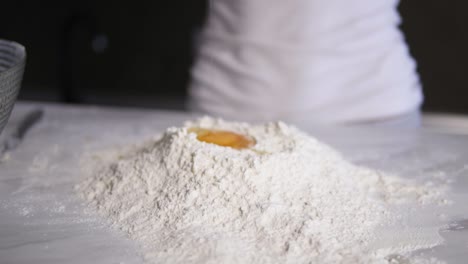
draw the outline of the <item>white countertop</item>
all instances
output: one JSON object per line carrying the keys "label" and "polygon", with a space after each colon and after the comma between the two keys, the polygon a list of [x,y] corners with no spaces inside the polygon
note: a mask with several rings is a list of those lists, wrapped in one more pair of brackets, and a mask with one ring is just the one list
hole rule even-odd
{"label": "white countertop", "polygon": [[[80,158],[82,154],[122,145],[141,142],[163,131],[167,126],[178,125],[191,117],[187,114],[175,112],[108,108],[76,107],[27,103],[18,103],[0,141],[7,136],[25,113],[38,107],[44,109],[44,118],[31,129],[20,146],[0,160],[0,263],[142,263],[137,244],[118,231],[110,229],[102,219],[91,213],[87,212],[73,191],[74,184],[78,182],[83,173],[80,168]],[[468,134],[456,133],[452,134],[446,131],[436,132],[432,129],[399,129],[368,127],[317,127],[301,124],[303,129],[340,150],[350,159],[357,163],[395,173],[404,177],[422,179],[440,174],[451,181],[450,199],[455,202],[445,213],[448,218],[442,221],[453,226],[439,231],[445,240],[445,244],[425,251],[426,255],[433,256],[451,263],[465,263],[468,256],[468,181]]]}

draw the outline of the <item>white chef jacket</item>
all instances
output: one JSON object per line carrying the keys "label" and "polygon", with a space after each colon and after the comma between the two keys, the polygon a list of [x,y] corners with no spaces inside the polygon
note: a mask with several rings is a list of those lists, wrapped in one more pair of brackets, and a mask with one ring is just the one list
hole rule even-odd
{"label": "white chef jacket", "polygon": [[190,98],[190,107],[194,110],[230,119],[253,121],[281,120],[293,122],[315,122],[338,123],[385,120],[419,110],[422,100],[422,94],[414,60],[410,56],[403,37],[398,27],[400,19],[396,9],[399,0],[211,0],[206,24],[199,37],[197,58],[192,71],[192,81],[189,92]]}

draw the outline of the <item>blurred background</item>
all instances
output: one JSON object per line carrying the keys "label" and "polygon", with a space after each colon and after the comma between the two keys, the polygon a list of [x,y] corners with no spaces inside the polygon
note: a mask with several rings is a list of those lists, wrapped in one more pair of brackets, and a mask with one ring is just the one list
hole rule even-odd
{"label": "blurred background", "polygon": [[[184,109],[189,73],[194,57],[193,39],[203,24],[208,2],[200,0],[183,1],[123,1],[119,0],[77,1],[25,1],[17,0],[2,2],[2,14],[0,18],[0,38],[14,40],[26,46],[28,54],[28,61],[19,100],[29,100],[117,106],[128,106],[178,110]],[[413,56],[418,61],[418,70],[423,84],[425,96],[424,110],[468,114],[468,27],[468,2],[460,0],[444,1],[429,0],[423,1],[402,0],[399,9],[403,19],[402,28]]]}

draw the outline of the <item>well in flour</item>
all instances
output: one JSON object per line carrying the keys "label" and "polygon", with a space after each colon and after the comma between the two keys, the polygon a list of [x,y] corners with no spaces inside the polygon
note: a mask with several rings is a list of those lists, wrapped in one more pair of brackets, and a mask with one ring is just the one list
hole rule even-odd
{"label": "well in flour", "polygon": [[[186,123],[183,127],[167,129],[162,138],[146,145],[141,149],[124,155],[96,171],[77,187],[78,193],[115,225],[141,243],[146,260],[151,263],[388,263],[388,255],[406,254],[409,248],[422,248],[435,243],[419,244],[397,248],[375,248],[371,245],[377,239],[375,230],[397,218],[388,208],[394,197],[401,201],[417,200],[418,193],[427,193],[427,187],[416,186],[401,179],[349,163],[335,150],[295,128],[280,122],[275,122],[254,126],[243,123],[233,123],[207,117],[196,121]],[[226,131],[255,140],[240,148],[219,144],[207,140],[200,140],[200,134],[193,127],[204,133],[211,131]]]}

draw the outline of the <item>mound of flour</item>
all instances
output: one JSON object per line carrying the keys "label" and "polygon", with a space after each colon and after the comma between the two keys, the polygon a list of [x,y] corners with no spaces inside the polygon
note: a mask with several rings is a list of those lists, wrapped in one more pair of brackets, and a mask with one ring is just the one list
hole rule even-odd
{"label": "mound of flour", "polygon": [[[101,167],[76,188],[79,194],[110,220],[116,226],[141,243],[146,260],[153,263],[390,263],[398,263],[390,256],[399,256],[408,250],[433,245],[429,243],[398,250],[373,247],[377,229],[385,224],[397,221],[398,217],[388,208],[392,202],[425,201],[438,198],[427,188],[413,185],[401,179],[350,164],[338,152],[295,128],[279,122],[254,127],[243,123],[230,123],[218,119],[204,118],[179,128],[169,128],[159,140],[146,144],[143,148],[122,154],[107,165]],[[192,127],[232,131],[255,138],[256,144],[250,149],[238,150],[199,141],[194,133],[187,132]]]}

